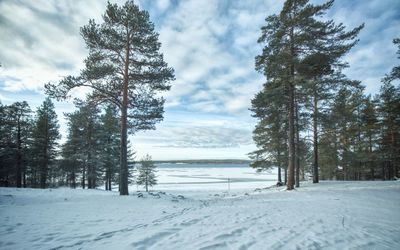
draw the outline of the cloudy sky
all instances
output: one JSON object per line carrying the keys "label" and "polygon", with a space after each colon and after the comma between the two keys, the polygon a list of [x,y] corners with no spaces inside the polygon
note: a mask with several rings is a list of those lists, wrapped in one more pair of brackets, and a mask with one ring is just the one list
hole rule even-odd
{"label": "cloudy sky", "polygon": [[[256,42],[266,16],[281,11],[283,0],[144,0],[136,2],[143,8],[149,11],[151,19],[159,33],[165,59],[175,70],[176,78],[171,90],[166,96],[167,101],[164,121],[158,125],[156,131],[141,132],[130,138],[139,157],[149,152],[154,159],[247,158],[247,153],[255,149],[251,134],[255,121],[248,110],[251,98],[261,87],[264,79],[254,69],[254,58],[262,49]],[[106,5],[106,0],[0,0],[0,99],[3,104],[10,104],[15,101],[27,100],[34,110],[44,100],[43,89],[44,83],[57,81],[66,75],[77,74],[83,66],[82,62],[87,54],[84,43],[79,34],[79,28],[87,23],[90,18],[100,21]],[[396,57],[396,49],[392,43],[393,37],[400,37],[400,0],[336,0],[333,8],[327,13],[327,17],[343,23],[350,29],[364,23],[366,24],[359,37],[361,42],[344,58],[352,66],[345,72],[349,77],[362,81],[368,93],[374,94],[379,90],[380,80],[398,61]],[[71,112],[74,108],[71,102],[55,103],[64,136],[66,129],[63,112]],[[324,1],[311,1],[316,4]]]}

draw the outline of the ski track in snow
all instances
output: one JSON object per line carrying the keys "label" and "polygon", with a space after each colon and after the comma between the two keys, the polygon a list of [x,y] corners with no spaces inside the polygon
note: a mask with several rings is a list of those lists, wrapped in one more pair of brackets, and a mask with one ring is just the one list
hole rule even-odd
{"label": "ski track in snow", "polygon": [[294,191],[285,191],[283,187],[250,192],[238,192],[212,194],[204,193],[189,193],[174,191],[176,195],[182,193],[188,197],[184,198],[169,194],[161,194],[160,197],[148,195],[139,199],[135,194],[128,197],[120,197],[117,193],[98,190],[73,190],[67,189],[43,190],[0,188],[0,249],[389,249],[400,249],[400,181],[396,182],[323,182],[317,185],[306,183],[300,188]]}

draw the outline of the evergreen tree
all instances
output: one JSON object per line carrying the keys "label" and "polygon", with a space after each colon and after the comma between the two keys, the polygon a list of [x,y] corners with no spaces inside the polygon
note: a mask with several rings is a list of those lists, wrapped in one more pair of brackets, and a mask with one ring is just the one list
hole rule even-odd
{"label": "evergreen tree", "polygon": [[72,113],[66,114],[65,115],[68,121],[68,130],[67,139],[62,148],[62,167],[67,174],[68,181],[72,188],[76,188],[78,175],[82,171],[82,187],[85,187],[86,170],[85,165],[85,140],[86,138],[82,123],[82,116],[79,110]]}
{"label": "evergreen tree", "polygon": [[[250,157],[252,160],[251,167],[261,170],[273,167],[278,167],[278,182],[282,182],[281,172],[284,168],[286,173],[288,151],[287,144],[287,123],[285,118],[287,115],[287,111],[285,99],[280,96],[284,96],[284,89],[282,89],[280,84],[275,82],[268,82],[264,85],[264,89],[256,95],[256,96],[252,101],[252,107],[253,117],[257,117],[259,121],[253,133],[253,139],[259,149],[250,153]],[[286,182],[286,175],[285,177],[285,184]]]}
{"label": "evergreen tree", "polygon": [[26,186],[26,173],[29,154],[29,150],[28,150],[32,124],[31,117],[31,111],[27,102],[23,101],[24,102],[16,102],[8,106],[0,106],[0,121],[1,125],[0,134],[1,141],[0,142],[0,158],[1,170],[0,179],[3,179],[10,185],[18,187]]}
{"label": "evergreen tree", "polygon": [[92,189],[96,188],[99,175],[103,166],[101,164],[101,149],[102,145],[100,143],[100,131],[101,126],[100,121],[99,111],[98,107],[89,103],[82,103],[78,105],[82,124],[82,128],[84,136],[85,136],[84,141],[85,145],[84,149],[85,159],[85,167],[87,171],[87,180],[88,188]]}
{"label": "evergreen tree", "polygon": [[400,86],[396,87],[386,80],[380,90],[379,97],[380,102],[378,108],[380,119],[381,134],[380,151],[380,155],[382,163],[382,179],[386,180],[388,179],[392,179],[399,176],[400,152],[400,147],[399,143],[400,137]]}
{"label": "evergreen tree", "polygon": [[[400,66],[395,66],[383,79],[383,85],[378,96],[381,101],[379,105],[379,111],[381,122],[381,127],[382,131],[380,147],[381,147],[382,165],[382,179],[391,179],[395,177],[399,178],[400,152],[400,147],[399,143],[400,133],[400,86],[395,87],[391,82],[400,80]],[[400,60],[400,38],[394,38],[393,43],[398,46],[397,55]]]}
{"label": "evergreen tree", "polygon": [[[288,122],[288,145],[289,151],[288,174],[288,181],[287,186],[288,190],[294,189],[294,168],[296,164],[296,156],[295,139],[296,135],[295,120],[296,120],[295,99],[296,89],[302,85],[301,72],[303,60],[313,54],[330,52],[329,56],[323,60],[329,59],[325,64],[329,64],[354,45],[355,42],[345,43],[346,40],[352,40],[363,26],[358,27],[350,32],[345,33],[343,25],[336,25],[331,21],[321,21],[317,18],[325,13],[332,5],[333,0],[321,5],[313,5],[308,3],[308,0],[286,0],[283,8],[279,15],[272,15],[266,18],[266,25],[262,27],[262,34],[258,42],[266,45],[263,50],[262,54],[256,57],[256,69],[264,74],[268,80],[280,80],[287,90]],[[318,75],[322,74],[318,71]]]}
{"label": "evergreen tree", "polygon": [[15,171],[16,181],[16,186],[21,188],[24,183],[24,187],[26,187],[26,165],[28,158],[28,149],[29,141],[31,134],[31,127],[32,123],[31,116],[31,110],[27,102],[23,101],[24,102],[16,102],[10,106],[11,114],[13,118],[14,130],[16,145],[16,167]]}
{"label": "evergreen tree", "polygon": [[[389,83],[395,80],[400,80],[400,66],[395,66],[389,74],[383,79],[384,81]],[[393,41],[394,44],[397,45],[398,49],[396,53],[398,54],[398,59],[400,59],[400,38],[395,38]]]}
{"label": "evergreen tree", "polygon": [[377,163],[378,155],[377,155],[379,132],[379,127],[377,109],[377,100],[371,100],[371,96],[367,96],[364,101],[364,104],[362,109],[361,120],[362,126],[361,130],[363,142],[362,145],[363,150],[362,158],[366,168],[369,169],[369,176],[366,178],[374,180],[375,178],[375,170]]}
{"label": "evergreen tree", "polygon": [[13,185],[14,173],[13,169],[15,169],[15,158],[16,144],[13,139],[13,131],[14,127],[13,124],[13,120],[8,106],[4,105],[0,105],[0,166],[0,185],[8,187],[8,186]]}
{"label": "evergreen tree", "polygon": [[57,117],[55,110],[54,105],[49,97],[47,97],[41,106],[37,110],[36,118],[35,123],[33,130],[32,150],[34,154],[35,158],[36,170],[33,177],[34,179],[34,184],[36,184],[36,173],[39,174],[39,184],[40,188],[46,188],[47,183],[48,179],[49,168],[52,166],[57,155],[57,151],[56,148],[58,139],[60,139],[59,128]]}
{"label": "evergreen tree", "polygon": [[65,151],[64,152],[64,166],[66,161],[71,161],[75,162],[71,166],[70,172],[72,176],[76,176],[76,169],[81,171],[81,177],[82,188],[86,188],[86,182],[88,188],[91,189],[95,188],[103,167],[102,154],[103,147],[101,139],[102,129],[100,121],[100,112],[99,108],[91,103],[79,101],[76,101],[76,107],[79,109],[72,113],[67,115],[69,122],[69,130],[70,128],[68,139],[64,147]]}
{"label": "evergreen tree", "polygon": [[149,185],[151,187],[157,184],[157,180],[155,175],[156,169],[156,167],[151,158],[151,156],[147,155],[141,160],[141,164],[139,168],[139,174],[137,178],[137,184],[139,185],[143,185],[145,188],[147,193]]}
{"label": "evergreen tree", "polygon": [[335,178],[344,180],[355,179],[356,174],[359,174],[355,166],[359,163],[359,158],[357,154],[357,151],[361,142],[359,138],[360,128],[358,111],[361,105],[360,98],[362,95],[362,87],[354,88],[342,87],[333,102],[329,113],[324,121],[321,138],[321,161],[324,163],[321,168],[321,176],[325,179],[331,179]]}
{"label": "evergreen tree", "polygon": [[70,90],[76,87],[85,86],[93,89],[90,99],[96,103],[109,102],[117,106],[121,114],[121,134],[120,195],[128,195],[128,183],[127,140],[128,130],[132,133],[139,130],[154,129],[156,123],[162,120],[164,99],[159,96],[157,92],[170,90],[168,83],[174,79],[173,69],[168,67],[159,51],[161,45],[158,41],[158,35],[154,30],[154,25],[150,22],[148,11],[139,10],[139,7],[129,0],[121,8],[115,4],[108,3],[102,24],[96,24],[94,20],[90,20],[88,24],[81,29],[81,33],[89,50],[89,55],[85,61],[85,68],[78,77],[68,76],[57,85],[51,84],[46,85],[47,93],[58,98],[67,98]]}
{"label": "evergreen tree", "polygon": [[120,122],[118,118],[118,112],[114,105],[108,105],[105,110],[105,113],[101,117],[100,140],[100,144],[102,148],[102,152],[101,154],[104,167],[105,176],[104,177],[106,190],[112,190],[112,183],[115,179],[120,162],[120,139],[119,134]]}

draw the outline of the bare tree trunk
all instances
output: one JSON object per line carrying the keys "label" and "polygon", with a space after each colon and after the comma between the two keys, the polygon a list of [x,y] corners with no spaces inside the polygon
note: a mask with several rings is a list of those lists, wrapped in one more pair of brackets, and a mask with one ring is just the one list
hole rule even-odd
{"label": "bare tree trunk", "polygon": [[278,156],[278,182],[280,183],[282,182],[281,171],[281,163],[280,161],[281,157],[280,153],[281,154],[280,150],[278,148],[277,156],[278,154],[277,158]]}
{"label": "bare tree trunk", "polygon": [[[288,119],[289,131],[288,140],[289,138],[289,152],[288,173],[287,190],[291,190],[294,189],[294,177],[295,157],[295,142],[294,138],[295,132],[294,125],[295,127],[294,120],[295,115],[294,108],[295,110],[294,95],[295,91],[294,80],[294,75],[295,71],[293,62],[290,66],[290,78],[288,83],[289,105]],[[294,41],[294,27],[291,27],[290,32],[290,52],[292,57],[295,58]]]}
{"label": "bare tree trunk", "polygon": [[125,65],[124,73],[123,92],[123,96],[121,112],[121,158],[120,181],[120,195],[129,195],[128,188],[128,175],[127,152],[127,118],[128,98],[129,68],[128,69],[129,63],[129,39],[126,44]]}
{"label": "bare tree trunk", "polygon": [[289,156],[288,171],[287,190],[291,190],[294,189],[294,178],[295,156],[295,144],[294,131],[295,133],[294,124],[294,87],[292,82],[290,82],[289,85],[289,110],[288,114],[289,126],[289,136],[288,134],[289,142]]}
{"label": "bare tree trunk", "polygon": [[298,108],[298,103],[296,98],[295,101],[295,124],[296,134],[295,153],[296,157],[295,172],[295,187],[299,187],[300,185],[300,164],[299,149],[299,145],[300,141],[299,136],[299,127]]}
{"label": "bare tree trunk", "polygon": [[313,183],[319,183],[319,173],[318,154],[318,130],[317,132],[318,126],[318,108],[317,103],[318,105],[316,89],[315,91],[314,89],[313,103],[314,107],[313,108]]}
{"label": "bare tree trunk", "polygon": [[282,167],[278,166],[278,182],[281,183],[282,182],[281,173],[281,168]]}
{"label": "bare tree trunk", "polygon": [[284,183],[286,186],[287,182],[287,168],[285,168],[284,171]]}
{"label": "bare tree trunk", "polygon": [[17,127],[17,152],[16,171],[16,186],[19,188],[23,187],[22,186],[22,158],[21,135],[21,128],[19,119],[18,118]]}
{"label": "bare tree trunk", "polygon": [[23,172],[23,187],[26,188],[27,187],[26,172],[26,165],[25,168]]}
{"label": "bare tree trunk", "polygon": [[43,151],[44,155],[43,154],[44,158],[43,161],[41,165],[40,178],[40,188],[45,189],[46,187],[46,183],[48,167],[48,154],[47,150],[48,138],[48,118],[46,115],[45,128],[45,143]]}
{"label": "bare tree trunk", "polygon": [[71,180],[72,178],[72,186],[74,190],[76,187],[76,178],[75,167],[73,170],[72,176]]}
{"label": "bare tree trunk", "polygon": [[40,187],[41,189],[45,189],[46,187],[47,170],[47,166],[46,162],[43,162],[41,165],[40,182]]}
{"label": "bare tree trunk", "polygon": [[82,180],[82,189],[85,189],[85,183],[86,179],[85,181],[86,175],[86,167],[84,163],[83,165]]}

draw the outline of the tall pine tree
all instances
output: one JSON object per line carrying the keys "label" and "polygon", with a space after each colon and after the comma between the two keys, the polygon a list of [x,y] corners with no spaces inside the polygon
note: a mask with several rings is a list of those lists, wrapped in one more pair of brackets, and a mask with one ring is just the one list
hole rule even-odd
{"label": "tall pine tree", "polygon": [[341,43],[344,47],[336,51],[332,51],[332,59],[334,53],[340,54],[347,47],[351,47],[352,43],[346,44],[338,39],[343,35],[345,39],[353,39],[362,27],[361,26],[346,34],[342,25],[336,25],[331,21],[322,21],[317,18],[322,15],[332,6],[333,0],[321,5],[313,5],[308,3],[308,0],[287,0],[284,4],[283,8],[279,15],[271,15],[266,18],[266,25],[262,27],[262,34],[258,41],[265,45],[262,54],[256,57],[256,69],[264,74],[269,81],[280,80],[286,89],[288,113],[288,147],[289,151],[288,172],[288,181],[287,186],[288,190],[294,189],[294,170],[296,158],[295,138],[296,134],[295,122],[296,118],[295,101],[296,89],[302,85],[301,74],[301,67],[304,59],[311,55],[319,52],[321,53],[333,48],[328,42],[332,40],[337,47]]}
{"label": "tall pine tree", "polygon": [[120,189],[120,195],[128,195],[128,155],[127,144],[128,130],[132,133],[139,130],[154,129],[156,123],[162,120],[164,99],[156,93],[170,89],[169,81],[174,80],[173,69],[167,66],[163,59],[163,55],[159,52],[161,45],[158,41],[158,35],[154,30],[154,25],[150,22],[148,12],[141,9],[130,0],[120,7],[115,4],[108,3],[106,11],[103,17],[103,23],[97,24],[94,20],[90,20],[88,25],[82,27],[81,33],[89,50],[89,55],[85,61],[85,67],[78,77],[70,76],[65,78],[58,84],[46,84],[47,93],[58,98],[67,98],[71,89],[82,86],[86,86],[94,89],[89,98],[96,103],[108,102],[116,105],[119,109],[121,117],[121,138]]}
{"label": "tall pine tree", "polygon": [[49,97],[47,97],[41,106],[37,110],[35,124],[33,130],[32,152],[34,153],[36,166],[36,171],[39,175],[39,188],[46,188],[47,184],[49,168],[52,166],[57,155],[57,151],[56,147],[58,144],[57,142],[59,138],[60,140],[59,127],[54,105]]}

